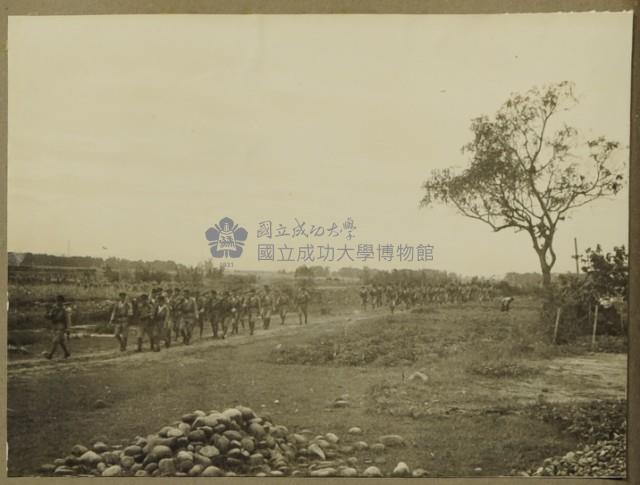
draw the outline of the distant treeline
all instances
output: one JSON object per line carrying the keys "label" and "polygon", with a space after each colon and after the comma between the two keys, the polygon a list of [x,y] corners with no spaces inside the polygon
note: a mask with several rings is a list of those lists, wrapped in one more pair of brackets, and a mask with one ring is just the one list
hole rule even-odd
{"label": "distant treeline", "polygon": [[109,268],[115,271],[126,270],[145,269],[151,271],[176,272],[180,269],[186,270],[189,267],[172,261],[161,261],[157,260],[153,261],[135,261],[113,257],[107,258],[103,258],[84,256],[58,256],[46,254],[22,253],[13,253],[9,252],[8,261],[9,266],[23,266],[38,267],[36,266],[71,268],[94,268],[105,269]]}
{"label": "distant treeline", "polygon": [[193,284],[199,284],[206,280],[216,280],[222,278],[223,272],[222,268],[217,268],[210,260],[195,267],[188,266],[171,261],[135,261],[118,258],[102,258],[83,256],[57,256],[45,254],[23,253],[9,253],[8,257],[9,273],[9,281],[15,283],[33,284],[40,283],[54,283],[59,284],[66,283],[90,285],[104,283],[168,282],[172,281]]}

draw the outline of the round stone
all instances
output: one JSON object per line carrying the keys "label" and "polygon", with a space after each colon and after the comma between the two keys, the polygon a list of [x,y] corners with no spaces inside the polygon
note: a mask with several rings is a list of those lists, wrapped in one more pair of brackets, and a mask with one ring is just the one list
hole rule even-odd
{"label": "round stone", "polygon": [[386,446],[391,447],[404,446],[405,444],[405,439],[398,435],[386,435],[381,437],[380,436],[379,441]]}
{"label": "round stone", "polygon": [[317,477],[327,477],[336,475],[337,472],[335,468],[320,468],[322,469],[313,470],[310,474],[310,476]]}
{"label": "round stone", "polygon": [[251,423],[248,428],[248,432],[258,440],[259,440],[263,439],[266,433],[263,426],[257,423]]}
{"label": "round stone", "polygon": [[233,430],[228,430],[223,433],[225,437],[232,441],[234,440],[238,441],[238,442],[242,440],[243,436],[239,431]]}
{"label": "round stone", "polygon": [[73,469],[67,466],[63,465],[59,466],[55,469],[54,474],[59,476],[66,475],[73,475],[74,473]]}
{"label": "round stone", "polygon": [[363,472],[363,476],[368,477],[381,477],[383,476],[381,472],[378,468],[374,466],[370,466]]}
{"label": "round stone", "polygon": [[121,458],[120,462],[121,466],[125,469],[129,469],[134,465],[135,461],[133,457],[125,455]]}
{"label": "round stone", "polygon": [[223,436],[219,436],[218,438],[214,440],[214,443],[221,453],[226,453],[229,449],[231,445],[231,442],[227,437]]}
{"label": "round stone", "polygon": [[194,466],[194,462],[190,460],[185,460],[180,462],[179,462],[177,466],[178,471],[186,473],[190,471]]}
{"label": "round stone", "polygon": [[393,476],[400,477],[406,477],[411,475],[411,472],[407,464],[403,462],[399,462],[394,469],[392,473]]}
{"label": "round stone", "polygon": [[121,476],[122,472],[122,468],[118,465],[112,465],[104,470],[102,473],[103,478],[104,477],[110,477]]}
{"label": "round stone", "polygon": [[321,460],[325,460],[326,456],[324,452],[321,447],[317,444],[313,443],[315,444],[311,444],[308,448],[308,451],[311,455],[321,459]]}
{"label": "round stone", "polygon": [[338,443],[339,439],[337,435],[333,433],[327,433],[325,436],[326,440],[334,444]]}
{"label": "round stone", "polygon": [[174,427],[170,427],[170,428],[166,430],[166,435],[169,439],[173,437],[178,438],[184,436],[184,434],[182,430],[178,428]]}
{"label": "round stone", "polygon": [[220,451],[216,447],[211,445],[206,445],[208,446],[204,446],[199,450],[199,454],[205,457],[210,459],[214,458],[219,455],[220,455]]}
{"label": "round stone", "polygon": [[174,461],[172,458],[164,458],[159,461],[158,465],[158,469],[161,476],[170,476],[176,474],[176,469]]}
{"label": "round stone", "polygon": [[93,451],[97,453],[101,453],[105,452],[109,450],[109,447],[103,442],[97,441],[99,442],[94,443],[92,447]]}
{"label": "round stone", "polygon": [[142,449],[140,446],[136,445],[132,445],[127,447],[123,450],[124,455],[131,456],[136,456],[142,454]]}
{"label": "round stone", "polygon": [[201,465],[203,466],[203,470],[208,467],[212,465],[212,460],[198,453],[194,453],[194,458],[193,460],[195,464]]}
{"label": "round stone", "polygon": [[254,467],[256,466],[260,466],[265,463],[264,462],[264,458],[262,454],[258,453],[250,455],[249,460],[249,465]]}
{"label": "round stone", "polygon": [[247,407],[243,406],[237,406],[236,409],[241,412],[242,418],[246,421],[248,421],[256,417],[256,416],[253,410]]}
{"label": "round stone", "polygon": [[240,422],[243,418],[242,412],[239,409],[235,408],[228,408],[221,413],[224,417],[231,421],[233,421]]}
{"label": "round stone", "polygon": [[113,452],[105,452],[101,454],[102,457],[104,462],[108,465],[114,465],[119,464],[120,460],[119,456]]}
{"label": "round stone", "polygon": [[357,476],[358,472],[356,468],[348,467],[347,467],[340,469],[339,476],[344,477],[353,477]]}
{"label": "round stone", "polygon": [[200,476],[205,477],[219,477],[224,475],[224,474],[221,469],[215,466],[210,466],[204,469],[204,470],[200,475]]}
{"label": "round stone", "polygon": [[79,463],[87,467],[95,467],[99,463],[103,461],[103,457],[95,452],[88,450],[79,457]]}
{"label": "round stone", "polygon": [[156,445],[152,450],[152,454],[156,457],[158,461],[165,458],[169,458],[173,456],[173,452],[170,447],[169,447],[165,445]]}
{"label": "round stone", "polygon": [[207,435],[203,429],[195,429],[197,430],[193,430],[188,433],[188,439],[193,442],[193,441],[200,442],[205,442],[206,440]]}
{"label": "round stone", "polygon": [[188,451],[182,450],[177,453],[177,454],[175,458],[177,462],[186,461],[193,461],[193,454]]}
{"label": "round stone", "polygon": [[248,437],[246,437],[242,439],[240,445],[241,443],[242,448],[246,450],[250,453],[252,453],[255,449],[255,444],[254,440]]}
{"label": "round stone", "polygon": [[363,441],[359,441],[353,444],[355,449],[360,451],[368,449],[369,447],[368,443],[367,443]]}
{"label": "round stone", "polygon": [[370,448],[372,452],[377,453],[383,453],[385,449],[385,445],[381,443],[374,443],[376,444],[372,444]]}
{"label": "round stone", "polygon": [[82,445],[79,444],[75,444],[77,445],[74,445],[70,453],[76,456],[80,456],[89,451],[88,448]]}

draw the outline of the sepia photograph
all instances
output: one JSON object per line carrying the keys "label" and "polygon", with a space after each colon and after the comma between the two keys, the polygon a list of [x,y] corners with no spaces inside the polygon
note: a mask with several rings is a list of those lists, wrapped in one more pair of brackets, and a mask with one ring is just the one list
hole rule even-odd
{"label": "sepia photograph", "polygon": [[7,473],[9,477],[423,477],[627,477],[631,71],[633,11],[610,12],[442,15],[10,15],[8,19],[7,255],[8,278],[6,392]]}

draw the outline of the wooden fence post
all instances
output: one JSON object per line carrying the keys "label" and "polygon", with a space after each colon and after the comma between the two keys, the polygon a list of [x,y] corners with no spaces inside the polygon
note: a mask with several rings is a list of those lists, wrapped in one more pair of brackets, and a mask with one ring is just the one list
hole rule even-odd
{"label": "wooden fence post", "polygon": [[557,337],[561,312],[561,307],[558,307],[556,315],[554,330],[553,341],[554,344],[558,343],[557,342]]}
{"label": "wooden fence post", "polygon": [[598,303],[596,303],[594,313],[593,329],[592,338],[592,350],[595,349],[596,341],[597,324],[598,320]]}

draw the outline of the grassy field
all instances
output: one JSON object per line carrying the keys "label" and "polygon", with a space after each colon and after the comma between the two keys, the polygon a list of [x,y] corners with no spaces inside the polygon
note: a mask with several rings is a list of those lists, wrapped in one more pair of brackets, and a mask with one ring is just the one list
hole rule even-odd
{"label": "grassy field", "polygon": [[[152,433],[194,409],[220,409],[242,403],[294,431],[306,428],[318,433],[334,432],[349,444],[348,428],[358,425],[364,433],[356,438],[374,444],[382,434],[400,434],[409,446],[389,449],[381,456],[368,451],[353,452],[361,467],[374,462],[387,475],[400,460],[427,470],[430,476],[510,475],[536,467],[548,457],[565,454],[579,446],[582,438],[556,421],[542,418],[539,409],[547,403],[570,404],[625,397],[626,358],[624,354],[586,354],[581,349],[544,343],[549,330],[537,326],[539,301],[521,299],[509,314],[499,312],[493,305],[476,303],[416,309],[391,316],[385,311],[363,313],[346,304],[338,310],[323,312],[316,306],[309,326],[299,327],[291,314],[288,325],[259,332],[253,339],[243,334],[224,341],[201,340],[189,347],[178,346],[158,353],[126,354],[106,350],[92,354],[90,348],[75,354],[71,361],[17,361],[9,366],[8,403],[9,474],[13,476],[36,474],[39,466],[67,454],[75,443],[89,444],[98,439],[115,444]],[[341,396],[350,404],[339,409],[332,405]],[[104,407],[96,405],[96,400],[104,401]]]}

